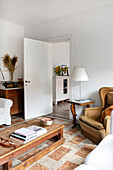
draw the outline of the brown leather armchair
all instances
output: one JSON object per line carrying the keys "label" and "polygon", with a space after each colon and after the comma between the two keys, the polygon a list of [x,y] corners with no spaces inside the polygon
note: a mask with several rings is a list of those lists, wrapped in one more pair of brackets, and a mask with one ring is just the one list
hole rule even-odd
{"label": "brown leather armchair", "polygon": [[80,116],[79,121],[81,128],[81,130],[82,134],[92,141],[97,144],[107,135],[109,134],[110,122],[110,116],[106,116],[103,123],[100,122],[100,116],[103,110],[110,106],[111,105],[113,105],[113,87],[102,87],[101,89],[100,87],[99,93],[101,101],[101,105],[100,107],[88,108],[84,109],[83,116]]}

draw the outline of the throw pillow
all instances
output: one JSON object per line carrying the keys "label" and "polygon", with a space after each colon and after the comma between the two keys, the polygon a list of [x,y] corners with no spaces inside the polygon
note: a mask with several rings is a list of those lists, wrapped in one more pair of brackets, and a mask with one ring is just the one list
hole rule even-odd
{"label": "throw pillow", "polygon": [[107,116],[110,116],[113,109],[113,105],[111,105],[111,106],[104,110],[103,111],[100,117],[100,122],[104,123],[102,122],[104,122],[104,118]]}

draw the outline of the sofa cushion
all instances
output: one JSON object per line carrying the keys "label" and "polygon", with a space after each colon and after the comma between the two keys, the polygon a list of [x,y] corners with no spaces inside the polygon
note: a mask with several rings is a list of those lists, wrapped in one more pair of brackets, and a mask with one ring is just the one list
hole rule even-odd
{"label": "sofa cushion", "polygon": [[92,118],[90,118],[86,116],[80,116],[80,120],[85,123],[99,130],[104,129],[104,128],[103,124],[99,122],[99,121]]}
{"label": "sofa cushion", "polygon": [[[94,169],[91,167],[84,164],[81,165],[76,168],[76,170],[95,170],[95,167]],[[100,168],[99,170],[101,170]]]}
{"label": "sofa cushion", "polygon": [[107,95],[107,104],[109,105],[113,105],[113,92],[109,92]]}
{"label": "sofa cushion", "polygon": [[111,135],[107,135],[94,150],[91,152],[89,154],[86,158],[84,162],[87,165],[93,167],[95,167],[95,170],[97,170],[97,167],[101,169],[102,170],[113,170],[113,134],[109,134]]}
{"label": "sofa cushion", "polygon": [[103,123],[106,116],[110,116],[113,109],[113,105],[111,105],[111,106],[104,110],[103,111],[100,117],[100,122],[102,122]]}

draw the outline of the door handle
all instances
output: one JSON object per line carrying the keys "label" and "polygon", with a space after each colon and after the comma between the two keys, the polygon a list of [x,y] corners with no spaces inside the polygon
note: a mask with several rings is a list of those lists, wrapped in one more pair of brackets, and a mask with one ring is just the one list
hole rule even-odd
{"label": "door handle", "polygon": [[30,81],[25,80],[25,83],[30,83]]}

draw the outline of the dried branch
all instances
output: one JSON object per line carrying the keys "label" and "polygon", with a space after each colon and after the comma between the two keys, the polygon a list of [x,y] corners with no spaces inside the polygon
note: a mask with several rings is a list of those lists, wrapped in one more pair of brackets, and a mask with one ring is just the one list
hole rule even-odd
{"label": "dried branch", "polygon": [[6,54],[3,58],[3,62],[5,67],[11,72],[13,73],[15,71],[16,67],[15,68],[16,65],[17,60],[18,62],[18,57],[16,55],[11,59],[12,58],[8,55],[10,54]]}

